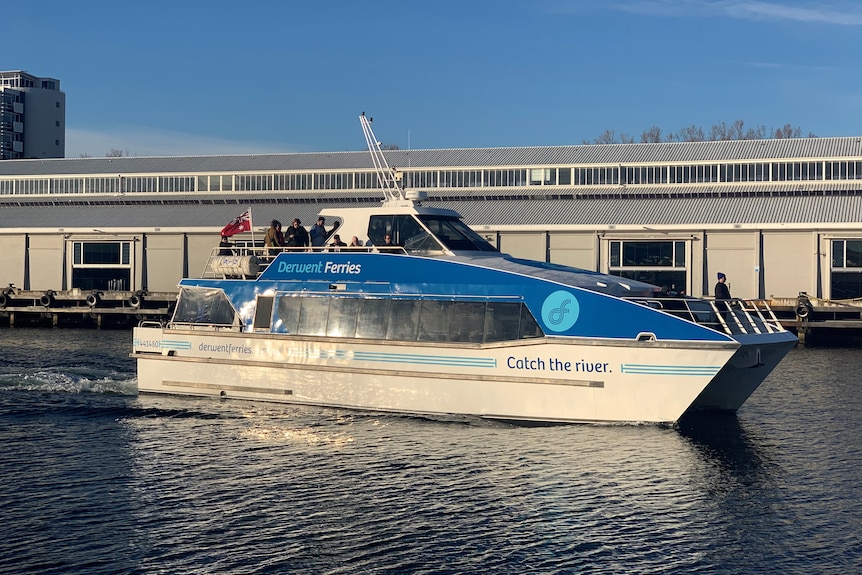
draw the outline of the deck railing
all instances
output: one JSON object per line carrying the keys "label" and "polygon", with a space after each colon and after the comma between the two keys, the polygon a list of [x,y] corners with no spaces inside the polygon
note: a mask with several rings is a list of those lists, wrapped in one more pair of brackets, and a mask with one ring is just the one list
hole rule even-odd
{"label": "deck railing", "polygon": [[709,300],[681,297],[638,297],[628,299],[668,313],[730,335],[774,333],[786,331],[778,319],[766,300],[736,298],[728,300]]}

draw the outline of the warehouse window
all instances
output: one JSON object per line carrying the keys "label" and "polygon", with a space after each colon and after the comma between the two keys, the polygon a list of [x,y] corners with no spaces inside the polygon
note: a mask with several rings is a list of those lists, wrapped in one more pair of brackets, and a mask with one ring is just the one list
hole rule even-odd
{"label": "warehouse window", "polygon": [[84,290],[130,290],[131,270],[131,241],[75,241],[72,247],[72,287]]}
{"label": "warehouse window", "polygon": [[652,240],[630,241],[615,240],[609,242],[609,274],[644,282],[664,288],[668,292],[679,292],[686,289],[687,283],[686,252],[686,241],[678,240]]}
{"label": "warehouse window", "polygon": [[832,249],[831,290],[830,299],[848,299],[862,297],[862,239],[847,239],[845,240],[832,240]]}

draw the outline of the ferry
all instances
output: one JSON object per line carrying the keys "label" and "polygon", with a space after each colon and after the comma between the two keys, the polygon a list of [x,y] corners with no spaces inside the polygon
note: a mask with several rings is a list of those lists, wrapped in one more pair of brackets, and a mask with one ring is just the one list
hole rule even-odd
{"label": "ferry", "polygon": [[465,224],[456,212],[422,205],[423,193],[402,189],[397,171],[390,167],[372,129],[370,117],[359,116],[384,198],[379,206],[322,210],[327,222],[337,222],[341,239],[360,238],[362,245],[279,249],[275,254],[250,247],[227,255],[214,251],[201,278],[181,279],[174,313],[167,324],[143,323],[134,329],[133,356],[137,361],[139,392],[230,398],[431,416],[470,416],[520,423],[603,423],[622,422],[674,424],[685,414],[708,410],[736,412],[799,340],[783,328],[765,301],[740,299],[719,301],[690,297],[664,297],[656,286],[587,270],[515,258],[501,252]]}

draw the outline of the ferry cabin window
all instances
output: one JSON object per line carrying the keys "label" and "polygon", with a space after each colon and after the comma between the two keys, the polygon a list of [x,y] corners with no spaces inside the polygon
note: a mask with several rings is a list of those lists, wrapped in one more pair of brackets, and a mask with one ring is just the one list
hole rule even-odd
{"label": "ferry cabin window", "polygon": [[340,337],[364,339],[384,339],[392,341],[427,341],[476,343],[506,341],[544,336],[535,318],[521,302],[496,302],[437,300],[428,299],[346,298],[283,295],[278,297],[273,332],[299,335]]}
{"label": "ferry cabin window", "polygon": [[497,302],[488,302],[486,310],[484,332],[486,342],[493,341],[498,341],[517,340],[520,326],[520,306],[516,304]]}
{"label": "ferry cabin window", "polygon": [[532,338],[543,337],[544,335],[538,323],[525,305],[520,305],[519,337],[521,339],[528,339]]}
{"label": "ferry cabin window", "polygon": [[192,288],[181,288],[177,304],[172,321],[174,323],[217,325],[233,325],[235,317],[235,311],[227,297],[221,289]]}
{"label": "ferry cabin window", "polygon": [[354,298],[337,298],[331,300],[329,305],[326,335],[330,337],[353,337],[356,331],[359,307],[359,300]]}
{"label": "ferry cabin window", "polygon": [[254,329],[269,329],[271,324],[271,320],[274,302],[274,297],[270,296],[258,296],[255,309],[255,314],[253,326]]}
{"label": "ferry cabin window", "polygon": [[832,259],[831,280],[830,299],[850,299],[862,297],[862,239],[847,239],[845,240],[832,240]]}
{"label": "ferry cabin window", "polygon": [[392,300],[390,304],[390,313],[386,335],[386,340],[407,341],[416,341],[418,324],[422,302],[417,300]]}
{"label": "ferry cabin window", "polygon": [[[366,300],[360,300],[359,311],[357,318],[356,332],[355,337],[359,338],[378,339],[383,339],[386,333],[389,315],[390,300],[386,299],[368,299]],[[351,337],[347,333],[345,337]]]}
{"label": "ferry cabin window", "polygon": [[291,334],[298,333],[299,318],[302,299],[298,297],[282,296],[277,299],[277,315],[272,330],[274,332]]}
{"label": "ferry cabin window", "polygon": [[484,322],[486,307],[486,302],[464,302],[458,301],[453,303],[453,307],[451,317],[455,318],[455,322],[450,322],[449,337],[449,341],[456,342],[482,343],[484,334]]}
{"label": "ferry cabin window", "polygon": [[299,319],[298,332],[304,335],[321,336],[325,335],[328,316],[329,303],[328,298],[320,297],[303,298]]}
{"label": "ferry cabin window", "polygon": [[451,313],[455,302],[448,301],[422,300],[421,305],[418,335],[418,341],[448,341],[451,322]]}

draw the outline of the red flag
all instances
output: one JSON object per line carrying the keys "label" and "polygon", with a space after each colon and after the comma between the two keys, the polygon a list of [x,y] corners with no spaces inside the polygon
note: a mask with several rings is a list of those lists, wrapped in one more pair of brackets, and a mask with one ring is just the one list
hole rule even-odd
{"label": "red flag", "polygon": [[251,221],[250,210],[247,210],[239,216],[235,218],[221,230],[221,236],[230,237],[238,233],[250,231],[251,229]]}

